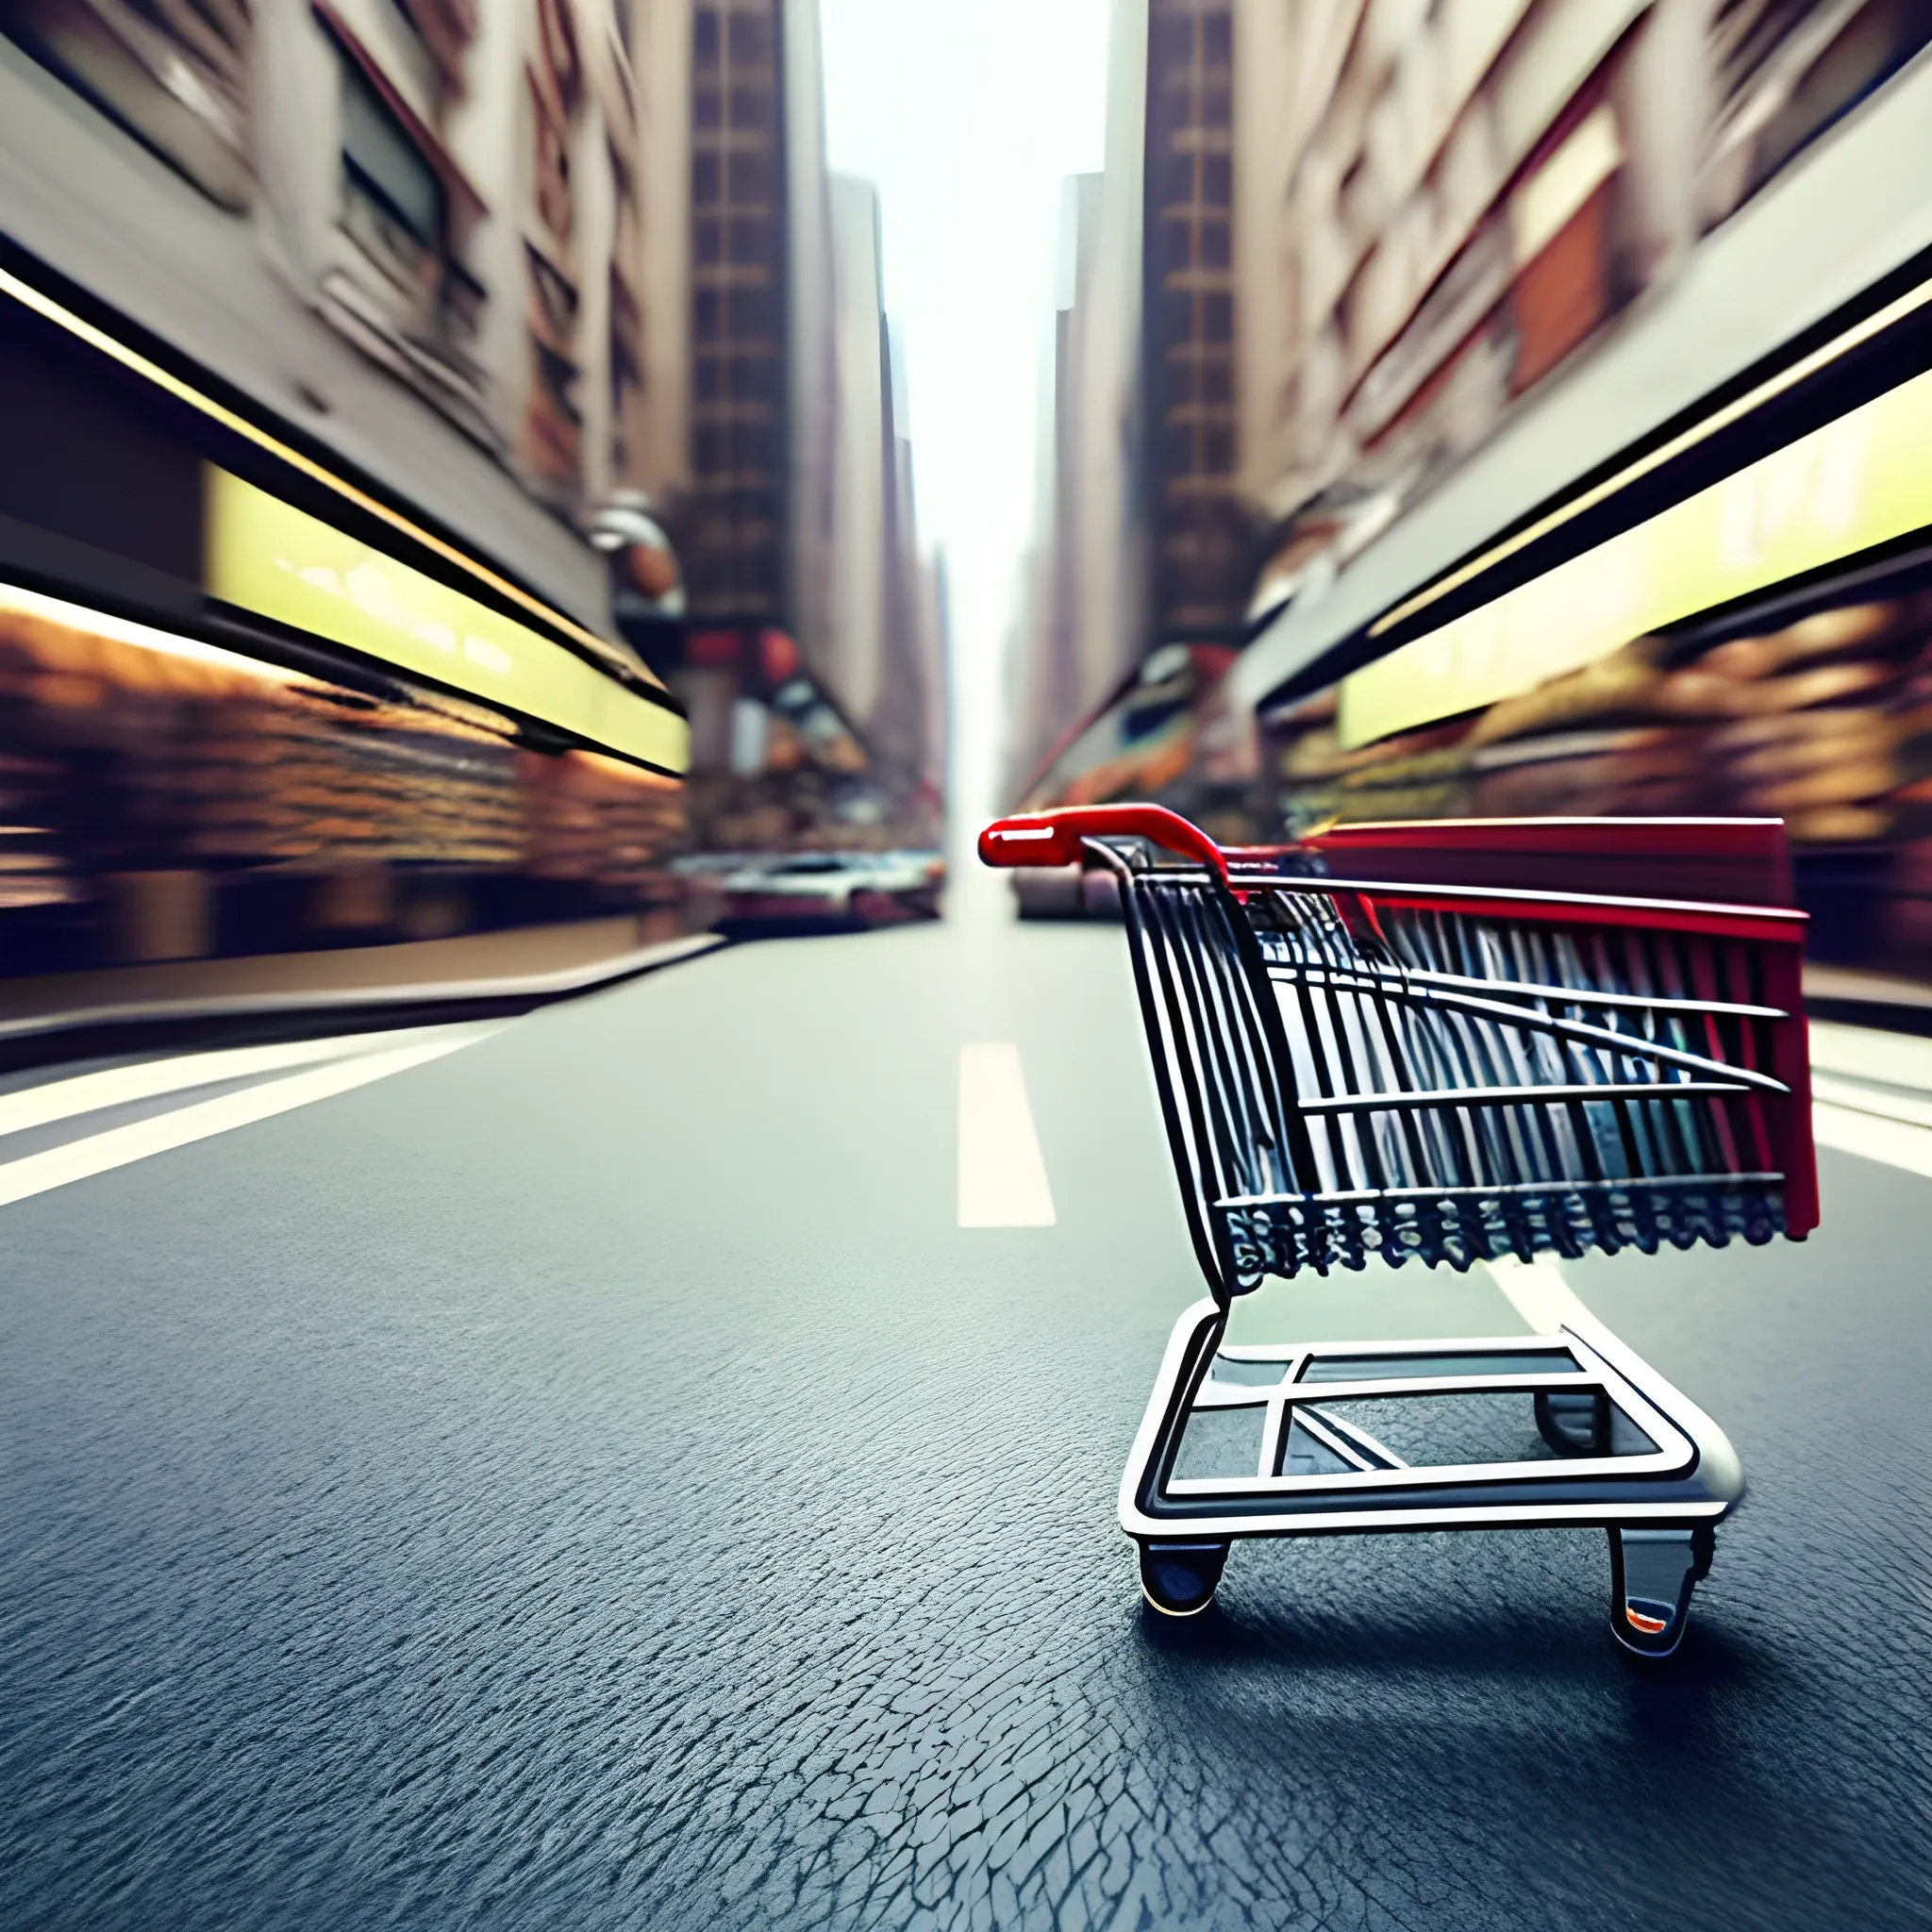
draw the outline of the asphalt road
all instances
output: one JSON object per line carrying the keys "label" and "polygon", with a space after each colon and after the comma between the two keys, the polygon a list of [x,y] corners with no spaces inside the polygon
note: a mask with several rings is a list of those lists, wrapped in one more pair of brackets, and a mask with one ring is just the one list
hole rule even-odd
{"label": "asphalt road", "polygon": [[[1932,1324],[1924,1292],[1932,1181],[1824,1152],[1825,1227],[1807,1245],[1579,1264],[1570,1278],[1594,1310],[1725,1425],[1752,1480],[1672,1665],[1626,1661],[1605,1626],[1608,1562],[1598,1532],[1399,1538],[1239,1547],[1213,1613],[1174,1630],[1143,1620],[1113,1491],[1169,1326],[1198,1291],[1161,1141],[1119,931],[973,924],[741,947],[524,1019],[426,1065],[0,1208],[0,1924],[9,1927],[1228,1926],[1357,1928],[1903,1927],[1932,1924]],[[954,1116],[961,1042],[1017,1043],[1058,1219],[1051,1228],[958,1227]],[[1383,1306],[1372,1275],[1310,1299],[1311,1322],[1374,1327]]]}

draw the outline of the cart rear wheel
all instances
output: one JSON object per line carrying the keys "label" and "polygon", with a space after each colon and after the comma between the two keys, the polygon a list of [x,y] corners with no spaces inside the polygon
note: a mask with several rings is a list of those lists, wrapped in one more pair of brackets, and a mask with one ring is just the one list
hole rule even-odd
{"label": "cart rear wheel", "polygon": [[1555,1454],[1563,1457],[1603,1455],[1607,1452],[1610,1435],[1608,1396],[1601,1390],[1541,1391],[1534,1398],[1535,1420],[1541,1438]]}
{"label": "cart rear wheel", "polygon": [[1213,1599],[1230,1546],[1225,1540],[1217,1541],[1179,1542],[1147,1542],[1141,1544],[1140,1570],[1143,1597],[1156,1611],[1170,1617],[1187,1617],[1206,1610]]}

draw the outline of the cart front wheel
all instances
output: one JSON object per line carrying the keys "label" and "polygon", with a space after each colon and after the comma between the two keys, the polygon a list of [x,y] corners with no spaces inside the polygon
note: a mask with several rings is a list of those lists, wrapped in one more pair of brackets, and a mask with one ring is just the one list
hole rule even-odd
{"label": "cart front wheel", "polygon": [[1612,1563],[1611,1630],[1626,1650],[1642,1657],[1658,1658],[1670,1656],[1679,1645],[1686,1629],[1693,1586],[1708,1573],[1714,1547],[1714,1534],[1707,1524],[1692,1528],[1662,1529],[1612,1528],[1608,1531]]}
{"label": "cart front wheel", "polygon": [[1225,1540],[1217,1541],[1177,1542],[1145,1542],[1141,1545],[1140,1570],[1143,1597],[1156,1611],[1170,1617],[1189,1617],[1206,1609],[1213,1599],[1230,1546]]}

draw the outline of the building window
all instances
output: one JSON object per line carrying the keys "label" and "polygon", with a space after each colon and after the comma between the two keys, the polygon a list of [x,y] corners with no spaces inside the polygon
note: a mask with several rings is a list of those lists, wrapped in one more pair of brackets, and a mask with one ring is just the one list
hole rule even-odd
{"label": "building window", "polygon": [[727,330],[733,338],[741,340],[748,338],[762,341],[771,338],[774,332],[773,304],[768,291],[760,289],[741,289],[730,291],[727,303]]}
{"label": "building window", "polygon": [[729,41],[731,59],[735,65],[752,65],[767,63],[772,59],[771,25],[768,17],[754,13],[736,13],[730,19]]}
{"label": "building window", "polygon": [[446,252],[447,192],[437,171],[358,68],[345,54],[341,58],[341,160],[345,227],[378,265],[409,287],[421,288]]}
{"label": "building window", "polygon": [[764,217],[754,216],[736,219],[730,223],[730,262],[741,265],[759,264],[765,261],[770,251],[770,225]]}
{"label": "building window", "polygon": [[762,155],[739,154],[731,157],[728,165],[729,196],[733,204],[766,205],[770,202],[773,175],[770,158]]}

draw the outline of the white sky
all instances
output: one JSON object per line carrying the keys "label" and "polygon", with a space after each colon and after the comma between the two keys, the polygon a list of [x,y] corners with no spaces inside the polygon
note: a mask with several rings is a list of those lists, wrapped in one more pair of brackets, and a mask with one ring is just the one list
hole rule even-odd
{"label": "white sky", "polygon": [[870,178],[881,192],[885,296],[905,349],[921,537],[945,550],[951,574],[958,815],[976,814],[986,803],[994,707],[1022,555],[1031,531],[1042,351],[1052,309],[1055,246],[1062,176],[1103,165],[1108,0],[821,0],[829,158],[834,170]]}

